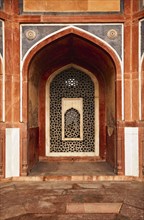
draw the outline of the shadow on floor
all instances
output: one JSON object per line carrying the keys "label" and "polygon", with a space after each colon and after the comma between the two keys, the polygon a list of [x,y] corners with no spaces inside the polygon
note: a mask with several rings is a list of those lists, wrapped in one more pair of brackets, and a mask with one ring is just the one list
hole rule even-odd
{"label": "shadow on floor", "polygon": [[51,175],[51,176],[55,175],[58,176],[64,175],[69,176],[76,175],[74,176],[84,175],[93,176],[91,175],[98,176],[113,176],[115,175],[112,168],[108,163],[104,162],[63,162],[49,161],[51,162],[39,161],[35,167],[30,171],[32,172],[28,175],[31,176],[46,176]]}

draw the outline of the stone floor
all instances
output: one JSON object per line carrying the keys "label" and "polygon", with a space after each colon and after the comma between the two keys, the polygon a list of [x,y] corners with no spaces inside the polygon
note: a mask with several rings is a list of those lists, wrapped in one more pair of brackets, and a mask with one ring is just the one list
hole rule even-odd
{"label": "stone floor", "polygon": [[48,162],[44,161],[40,161],[32,170],[30,174],[30,176],[47,176],[51,175],[63,176],[70,176],[74,175],[77,176],[81,175],[98,176],[113,176],[114,174],[113,170],[109,164],[105,162],[101,161],[97,162],[75,162],[77,161],[69,162],[64,162],[52,161]]}
{"label": "stone floor", "polygon": [[78,182],[56,181],[26,182],[2,181],[0,184],[0,220],[62,220],[144,220],[144,182],[134,181],[125,182],[115,181],[100,181]]}

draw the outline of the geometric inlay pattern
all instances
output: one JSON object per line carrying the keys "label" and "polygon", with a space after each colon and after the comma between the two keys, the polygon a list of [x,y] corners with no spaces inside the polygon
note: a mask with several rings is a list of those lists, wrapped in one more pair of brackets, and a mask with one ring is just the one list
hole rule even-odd
{"label": "geometric inlay pattern", "polygon": [[[42,24],[22,24],[22,32],[21,30],[22,35],[21,39],[22,51],[22,56],[21,58],[22,60],[30,48],[32,48],[36,43],[40,41],[46,37],[50,36],[51,34],[55,34],[56,32],[68,27],[71,27],[80,29],[81,31],[85,31],[101,39],[106,42],[116,51],[122,61],[123,54],[122,45],[122,24],[117,24],[113,23],[113,24],[68,24]],[[28,39],[26,36],[29,31],[34,31],[36,34],[35,38],[31,39]],[[109,38],[107,35],[110,30],[115,30],[112,32],[110,32],[113,37]],[[113,34],[114,32],[118,34],[115,35],[115,38]]]}
{"label": "geometric inlay pattern", "polygon": [[[90,77],[83,72],[74,68],[70,68],[63,71],[54,77],[50,85],[50,152],[95,152],[95,147],[94,145],[95,141],[95,117],[94,88],[94,84]],[[65,131],[65,137],[71,138],[67,140],[62,140],[62,98],[83,98],[83,140],[72,140],[72,138],[79,138],[80,136],[80,114],[76,109],[72,108],[68,109],[65,114],[65,125],[64,123],[65,128],[64,133]]]}

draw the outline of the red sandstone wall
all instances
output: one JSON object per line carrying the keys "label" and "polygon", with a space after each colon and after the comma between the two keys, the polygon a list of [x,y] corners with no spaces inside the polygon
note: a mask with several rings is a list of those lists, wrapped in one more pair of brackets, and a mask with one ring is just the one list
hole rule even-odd
{"label": "red sandstone wall", "polygon": [[[121,92],[120,94],[121,83],[119,79],[117,79],[116,95],[116,122],[117,132],[116,136],[107,136],[107,159],[113,166],[117,166],[118,174],[124,174],[124,133],[123,131],[125,126],[135,126],[139,127],[140,135],[140,143],[139,147],[140,157],[140,172],[142,176],[144,164],[143,166],[144,157],[143,154],[144,150],[143,143],[143,128],[144,126],[143,121],[139,121],[139,101],[138,96],[139,92],[138,73],[138,27],[139,19],[143,19],[143,11],[139,11],[139,0],[124,0],[124,14],[112,14],[84,15],[84,16],[76,14],[75,16],[72,15],[66,16],[62,14],[58,16],[52,15],[34,15],[32,16],[28,14],[24,15],[23,14],[19,15],[18,0],[4,0],[4,9],[0,11],[0,18],[4,21],[5,25],[5,80],[6,89],[5,90],[5,99],[6,101],[5,106],[6,110],[5,113],[6,117],[4,122],[0,122],[0,152],[2,156],[0,156],[0,176],[4,176],[5,162],[5,127],[21,127],[21,175],[27,175],[27,165],[29,171],[37,161],[39,152],[38,145],[39,141],[38,139],[39,133],[38,128],[32,128],[28,129],[27,104],[28,99],[27,95],[27,77],[23,75],[23,92],[23,121],[20,121],[20,87],[19,89],[20,81],[20,53],[19,55],[20,47],[20,24],[23,23],[72,23],[76,22],[81,23],[114,22],[120,22],[124,23],[124,101],[125,99],[124,108],[125,117],[123,122],[121,119]],[[144,121],[144,101],[143,97],[144,79],[144,63],[143,61],[142,74],[142,118]],[[115,141],[116,137],[117,150],[115,155],[115,148],[111,149],[111,147]],[[44,154],[44,150],[40,147],[40,152]],[[0,78],[0,89],[1,87],[1,76]],[[0,102],[1,100],[1,90],[0,92]]]}

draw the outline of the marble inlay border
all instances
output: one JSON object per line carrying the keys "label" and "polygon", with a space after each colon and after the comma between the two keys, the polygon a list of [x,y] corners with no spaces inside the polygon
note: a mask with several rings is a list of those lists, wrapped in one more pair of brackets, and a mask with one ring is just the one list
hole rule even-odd
{"label": "marble inlay border", "polygon": [[142,102],[141,104],[142,100],[142,87],[141,83],[142,79],[142,63],[144,59],[144,19],[143,19],[139,21],[139,51],[138,55],[139,67],[139,118],[141,121],[142,117]]}
{"label": "marble inlay border", "polygon": [[5,44],[4,29],[4,21],[0,20],[0,57],[2,65],[2,118],[0,120],[4,122],[5,120],[5,50],[4,52]]}

